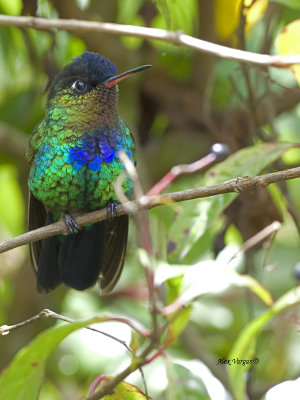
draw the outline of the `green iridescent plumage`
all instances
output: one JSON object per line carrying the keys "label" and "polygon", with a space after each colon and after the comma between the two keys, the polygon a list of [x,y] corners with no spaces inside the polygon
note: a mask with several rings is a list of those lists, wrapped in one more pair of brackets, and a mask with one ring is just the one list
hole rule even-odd
{"label": "green iridescent plumage", "polygon": [[[132,71],[116,77],[115,66],[107,59],[97,54],[85,52],[58,75],[52,85],[48,97],[45,117],[36,127],[30,139],[28,154],[31,165],[29,180],[30,200],[29,220],[31,229],[56,220],[65,214],[75,216],[80,213],[98,209],[117,200],[114,190],[114,184],[124,167],[118,157],[118,151],[123,150],[134,163],[136,159],[134,142],[129,129],[119,117],[117,109],[117,88],[115,84],[124,77],[132,75]],[[56,237],[31,245],[32,262],[37,270],[38,289],[49,291],[62,282],[67,285],[81,290],[92,285],[100,273],[102,277],[102,288],[109,290],[113,287],[120,274],[123,264],[127,240],[128,216],[120,216],[94,225],[64,239]],[[127,177],[123,184],[123,190],[127,195],[132,191],[132,182]]]}
{"label": "green iridescent plumage", "polygon": [[[126,151],[132,160],[135,160],[134,143],[128,127],[120,120],[114,128],[99,128],[90,133],[86,133],[78,138],[75,134],[68,136],[68,141],[64,138],[62,143],[59,130],[57,136],[43,135],[45,128],[41,122],[32,138],[31,143],[38,135],[43,137],[43,146],[37,139],[38,149],[35,153],[34,160],[30,173],[29,184],[30,189],[34,196],[43,202],[55,214],[64,212],[75,213],[98,209],[106,205],[109,200],[117,200],[114,191],[114,182],[124,168],[122,163],[118,160],[117,152],[121,150]],[[128,194],[131,190],[131,182],[127,178],[123,184],[123,191]],[[101,149],[108,151],[106,155],[101,153]],[[95,149],[99,150],[99,154],[95,154]]]}

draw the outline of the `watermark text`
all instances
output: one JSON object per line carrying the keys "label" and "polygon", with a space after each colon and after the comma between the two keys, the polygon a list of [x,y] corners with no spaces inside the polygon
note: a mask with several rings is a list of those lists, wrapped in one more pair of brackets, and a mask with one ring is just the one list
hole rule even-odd
{"label": "watermark text", "polygon": [[255,357],[251,359],[244,359],[234,358],[230,359],[222,358],[218,359],[217,365],[239,365],[243,366],[250,365],[255,365],[259,363],[259,358],[257,357]]}

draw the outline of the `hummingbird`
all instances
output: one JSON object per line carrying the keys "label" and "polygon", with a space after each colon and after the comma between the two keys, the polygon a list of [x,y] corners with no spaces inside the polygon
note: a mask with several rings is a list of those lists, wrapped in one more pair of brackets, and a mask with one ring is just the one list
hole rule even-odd
{"label": "hummingbird", "polygon": [[[29,229],[32,230],[64,218],[69,234],[55,236],[30,244],[30,254],[37,280],[37,288],[39,292],[49,292],[62,283],[77,290],[84,290],[94,285],[98,279],[102,293],[109,293],[118,281],[123,267],[128,235],[128,215],[116,216],[117,199],[114,189],[114,183],[125,168],[118,156],[119,151],[125,152],[132,162],[136,163],[135,142],[130,130],[118,114],[118,83],[124,79],[151,66],[144,65],[117,75],[115,65],[102,55],[86,51],[64,68],[55,78],[49,90],[44,119],[38,123],[30,137],[27,154],[30,163],[29,184]],[[98,210],[97,209],[107,207],[109,219],[80,228],[75,220],[77,214]],[[125,194],[130,195],[132,188],[132,183],[128,175],[121,186]]]}

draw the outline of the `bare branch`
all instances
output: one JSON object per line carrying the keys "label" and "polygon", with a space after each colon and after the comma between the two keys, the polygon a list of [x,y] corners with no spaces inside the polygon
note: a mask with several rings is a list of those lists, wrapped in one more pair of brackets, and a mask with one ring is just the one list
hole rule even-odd
{"label": "bare branch", "polygon": [[[154,196],[143,196],[141,200],[137,200],[118,205],[118,215],[124,215],[129,208],[136,211],[153,208],[161,205],[165,205],[167,201],[178,202],[194,199],[214,196],[220,194],[235,192],[240,193],[248,190],[252,190],[258,187],[265,187],[273,183],[298,178],[300,177],[300,167],[252,177],[239,177],[222,183],[170,193]],[[66,234],[68,233],[63,219],[57,222],[20,235],[6,241],[0,243],[0,253],[4,252],[23,245],[60,234]],[[107,211],[105,209],[95,211],[76,217],[76,222],[81,226],[107,219]]]}
{"label": "bare branch", "polygon": [[223,46],[202,40],[185,34],[181,31],[168,31],[162,29],[102,22],[71,19],[51,19],[21,16],[0,15],[0,26],[13,26],[23,28],[30,28],[43,30],[48,29],[60,29],[70,31],[104,32],[116,35],[122,35],[140,37],[147,39],[158,40],[167,42],[177,46],[182,46],[194,49],[194,50],[215,55],[218,57],[239,61],[243,63],[248,63],[267,66],[284,67],[296,64],[300,64],[300,55],[281,56],[253,53]]}
{"label": "bare branch", "polygon": [[[4,336],[8,334],[13,330],[21,328],[26,325],[30,324],[40,319],[47,318],[51,318],[63,321],[69,323],[75,323],[76,321],[55,312],[49,309],[44,309],[36,315],[16,324],[12,325],[4,325],[0,326],[0,335]],[[102,322],[112,321],[124,323],[144,337],[149,337],[150,333],[147,328],[143,326],[140,322],[132,319],[121,317],[108,317],[106,318],[102,318]],[[125,347],[131,354],[132,350],[126,343],[126,342],[114,336],[95,328],[89,326],[85,326],[84,328],[101,334],[119,343]]]}
{"label": "bare branch", "polygon": [[237,252],[233,255],[229,261],[229,262],[236,258],[239,254],[243,252],[243,253],[254,247],[258,244],[263,241],[267,238],[275,233],[280,229],[281,225],[282,224],[278,221],[274,221],[256,234],[244,242],[240,247]]}

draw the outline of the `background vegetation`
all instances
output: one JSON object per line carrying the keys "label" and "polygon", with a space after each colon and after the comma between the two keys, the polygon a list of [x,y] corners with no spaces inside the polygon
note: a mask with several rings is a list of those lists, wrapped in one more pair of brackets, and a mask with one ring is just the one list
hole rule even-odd
{"label": "background vegetation", "polygon": [[[34,127],[43,117],[47,87],[62,67],[85,50],[99,52],[114,62],[119,72],[144,64],[153,64],[153,69],[120,84],[119,112],[133,131],[139,150],[138,171],[145,192],[174,165],[193,162],[208,153],[213,142],[223,142],[229,146],[231,157],[206,172],[178,179],[167,191],[174,191],[221,182],[238,176],[258,174],[299,166],[300,150],[281,144],[300,142],[300,92],[291,70],[245,65],[163,42],[101,33],[73,32],[0,27],[0,241],[26,231],[27,184],[28,166],[25,154],[28,138]],[[161,207],[148,211],[155,259],[151,260],[159,293],[158,303],[161,310],[178,298],[187,307],[169,327],[167,336],[161,337],[161,343],[167,345],[167,350],[144,368],[149,395],[155,399],[260,399],[295,398],[292,393],[299,393],[300,355],[299,326],[299,294],[296,290],[300,255],[299,244],[300,180],[296,179],[238,195],[230,194]],[[0,0],[0,14],[27,15],[49,18],[75,18],[178,30],[202,39],[255,52],[271,54],[278,50],[278,35],[286,25],[300,17],[299,1],[294,0],[258,1],[220,0],[109,0],[48,1],[44,0]],[[0,255],[0,325],[10,325],[28,318],[46,308],[77,320],[106,315],[119,315],[135,319],[151,329],[147,287],[142,264],[145,255],[138,249],[136,229],[132,223],[126,263],[120,283],[111,295],[100,298],[98,288],[81,293],[62,287],[47,295],[37,294],[26,248],[19,248]],[[130,354],[118,343],[99,334],[82,329],[67,337],[56,350],[41,340],[38,351],[49,356],[39,399],[78,399],[87,396],[92,381],[99,375],[114,376],[130,363]],[[58,325],[54,320],[41,320],[0,337],[0,369],[8,367],[17,352],[52,325]],[[106,322],[97,327],[140,349],[147,341],[122,323]],[[231,259],[243,243],[275,220],[282,222],[278,232]],[[18,377],[3,374],[0,389],[0,399],[12,399],[7,383],[16,384]],[[219,359],[255,359],[259,364],[243,366],[218,363]],[[137,370],[127,380],[145,391],[140,374]],[[279,397],[277,383],[288,381]],[[37,377],[32,393],[38,390],[42,375]],[[58,342],[58,331],[52,330],[49,337]],[[21,375],[27,380],[26,372],[17,363]]]}

